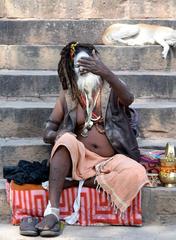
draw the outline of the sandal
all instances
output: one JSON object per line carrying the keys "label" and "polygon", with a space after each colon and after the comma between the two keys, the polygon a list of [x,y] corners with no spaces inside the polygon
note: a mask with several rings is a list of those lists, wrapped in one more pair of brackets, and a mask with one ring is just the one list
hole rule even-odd
{"label": "sandal", "polygon": [[61,228],[61,222],[60,221],[56,223],[51,229],[47,230],[41,230],[40,232],[40,236],[43,237],[52,237],[59,236],[61,234],[61,230],[62,226]]}
{"label": "sandal", "polygon": [[25,217],[21,219],[20,226],[20,234],[26,236],[38,236],[39,234],[39,232],[37,228],[35,228],[35,225],[39,222],[38,219],[39,218],[28,216],[30,217]]}

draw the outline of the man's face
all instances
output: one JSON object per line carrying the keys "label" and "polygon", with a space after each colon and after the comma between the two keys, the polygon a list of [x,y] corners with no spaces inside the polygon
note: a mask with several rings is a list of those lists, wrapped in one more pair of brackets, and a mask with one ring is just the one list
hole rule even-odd
{"label": "man's face", "polygon": [[87,52],[83,51],[79,52],[74,58],[74,70],[76,74],[76,75],[78,79],[80,75],[83,75],[87,73],[83,68],[81,65],[80,67],[78,62],[80,58],[81,59],[83,57],[89,57],[89,54]]}
{"label": "man's face", "polygon": [[81,91],[81,92],[85,93],[85,92],[91,96],[94,90],[95,91],[96,91],[100,85],[100,76],[94,74],[90,72],[85,71],[83,67],[81,65],[80,67],[78,62],[80,58],[85,57],[90,57],[90,55],[85,51],[80,51],[74,58],[74,68],[76,76],[76,79],[78,87]]}

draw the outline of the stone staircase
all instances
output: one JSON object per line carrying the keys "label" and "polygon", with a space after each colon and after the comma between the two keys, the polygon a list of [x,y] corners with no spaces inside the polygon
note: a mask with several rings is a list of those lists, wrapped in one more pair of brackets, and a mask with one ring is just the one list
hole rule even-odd
{"label": "stone staircase", "polygon": [[[60,86],[56,71],[59,58],[59,52],[66,43],[73,40],[95,44],[100,52],[103,61],[119,76],[128,84],[136,99],[133,105],[138,111],[140,115],[140,136],[138,140],[140,147],[147,148],[163,148],[168,141],[176,144],[176,131],[175,127],[176,113],[176,65],[175,50],[170,51],[167,60],[161,58],[162,47],[158,46],[131,47],[127,46],[103,46],[101,40],[101,36],[105,28],[111,24],[117,22],[137,23],[138,22],[158,24],[172,27],[176,29],[176,21],[174,20],[176,7],[171,0],[166,1],[153,1],[127,0],[117,4],[118,1],[96,1],[60,1],[56,0],[52,1],[32,0],[25,1],[11,0],[2,0],[0,4],[0,117],[0,178],[2,179],[2,167],[6,165],[16,165],[20,159],[33,160],[41,160],[49,158],[50,146],[43,143],[42,138],[43,124],[48,117],[54,105]],[[176,224],[176,188],[143,188],[143,207],[144,223],[149,224]],[[0,222],[8,221],[10,213],[6,202],[4,182],[3,179],[0,186]],[[152,6],[160,6],[153,12]]]}

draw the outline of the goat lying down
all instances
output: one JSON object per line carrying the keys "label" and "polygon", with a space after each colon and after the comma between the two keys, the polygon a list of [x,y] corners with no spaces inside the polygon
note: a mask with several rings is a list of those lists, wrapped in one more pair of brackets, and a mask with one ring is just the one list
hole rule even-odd
{"label": "goat lying down", "polygon": [[124,24],[118,23],[110,26],[106,29],[102,37],[102,40],[104,44],[113,45],[117,45],[115,44],[122,43],[130,46],[134,46],[136,45],[140,46],[154,44],[158,44],[162,46],[163,47],[162,56],[165,60],[167,57],[167,55],[171,46],[176,46],[176,30],[172,29],[173,28],[163,26],[146,24]]}

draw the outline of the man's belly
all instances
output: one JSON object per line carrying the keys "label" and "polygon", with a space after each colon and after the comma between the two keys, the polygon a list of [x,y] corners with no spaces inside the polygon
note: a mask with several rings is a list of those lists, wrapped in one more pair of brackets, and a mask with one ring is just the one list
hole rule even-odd
{"label": "man's belly", "polygon": [[88,136],[86,137],[81,136],[81,131],[79,131],[75,134],[77,134],[77,139],[82,142],[85,146],[85,147],[91,151],[96,153],[101,156],[106,157],[114,156],[115,152],[112,147],[105,134],[99,133],[95,126],[93,126],[88,132]]}

